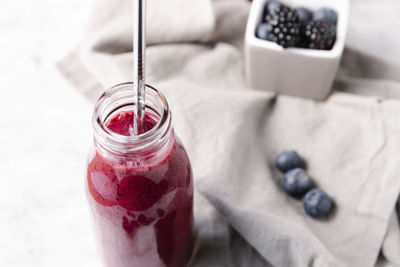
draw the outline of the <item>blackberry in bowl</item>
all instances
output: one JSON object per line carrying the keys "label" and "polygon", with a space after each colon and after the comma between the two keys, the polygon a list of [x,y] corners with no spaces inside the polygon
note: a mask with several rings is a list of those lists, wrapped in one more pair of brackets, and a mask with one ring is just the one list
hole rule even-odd
{"label": "blackberry in bowl", "polygon": [[264,90],[318,100],[323,100],[328,96],[338,68],[343,51],[347,29],[349,8],[349,0],[254,0],[251,9],[247,24],[244,49],[246,79],[250,87],[260,90]]}
{"label": "blackberry in bowl", "polygon": [[297,47],[324,50],[329,50],[333,47],[336,37],[337,12],[330,8],[321,8],[315,11],[302,7],[292,8],[276,0],[269,0],[264,5],[263,13],[261,21],[257,27],[255,35],[259,38],[264,40],[271,41],[276,43],[284,48],[293,47]]}
{"label": "blackberry in bowl", "polygon": [[329,50],[333,47],[336,37],[336,26],[333,25],[322,20],[312,20],[302,26],[299,47],[309,48],[310,49]]}
{"label": "blackberry in bowl", "polygon": [[300,27],[299,16],[296,10],[282,4],[278,7],[273,9],[271,8],[265,16],[264,18],[265,22],[268,27],[269,37],[268,35],[268,40],[276,43],[280,45],[285,48],[290,47],[294,47],[299,42],[300,32]]}

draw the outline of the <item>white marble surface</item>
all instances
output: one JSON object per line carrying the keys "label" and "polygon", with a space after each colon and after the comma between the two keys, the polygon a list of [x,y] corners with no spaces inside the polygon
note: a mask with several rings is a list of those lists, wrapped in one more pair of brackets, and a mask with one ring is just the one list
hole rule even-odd
{"label": "white marble surface", "polygon": [[91,139],[91,120],[92,105],[61,76],[56,69],[55,62],[75,46],[80,39],[84,31],[83,27],[88,19],[92,0],[42,0],[28,1],[0,0],[0,172],[0,266],[9,267],[38,266],[42,267],[67,266],[100,266],[95,252],[87,207],[83,189],[85,158]]}

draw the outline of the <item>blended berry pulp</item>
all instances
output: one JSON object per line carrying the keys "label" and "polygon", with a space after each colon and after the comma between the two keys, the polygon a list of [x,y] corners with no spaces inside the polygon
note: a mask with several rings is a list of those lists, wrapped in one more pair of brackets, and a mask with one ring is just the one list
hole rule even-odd
{"label": "blended berry pulp", "polygon": [[[93,155],[89,160],[87,171],[87,192],[94,219],[94,224],[100,243],[100,247],[106,267],[156,267],[160,266],[177,267],[183,267],[188,264],[193,248],[193,184],[191,166],[185,150],[177,137],[172,132],[170,147],[153,163],[139,165],[123,157],[113,160],[97,151]],[[110,130],[121,135],[131,135],[134,116],[132,112],[122,112],[107,122],[106,127]],[[155,126],[156,120],[153,116],[145,115],[144,131],[148,131]]]}

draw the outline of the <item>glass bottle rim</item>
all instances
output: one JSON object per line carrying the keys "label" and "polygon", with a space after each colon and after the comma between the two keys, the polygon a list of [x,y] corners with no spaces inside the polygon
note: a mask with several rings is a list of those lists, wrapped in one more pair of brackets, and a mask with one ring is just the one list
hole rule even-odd
{"label": "glass bottle rim", "polygon": [[[164,138],[171,129],[171,114],[168,103],[165,97],[160,91],[153,87],[146,84],[145,101],[146,112],[152,112],[158,119],[156,123],[151,129],[140,135],[131,135],[127,136],[116,133],[106,127],[107,121],[113,117],[113,115],[118,113],[118,110],[133,110],[134,100],[134,95],[133,82],[126,82],[115,85],[108,89],[101,95],[96,104],[92,118],[92,122],[94,131],[95,139],[101,146],[118,154],[122,154],[126,153],[144,151],[156,145]],[[131,107],[130,109],[126,107]]]}

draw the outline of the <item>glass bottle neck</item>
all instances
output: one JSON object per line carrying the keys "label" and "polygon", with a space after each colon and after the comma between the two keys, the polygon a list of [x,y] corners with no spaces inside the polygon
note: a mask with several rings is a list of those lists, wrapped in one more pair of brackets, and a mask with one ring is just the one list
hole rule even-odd
{"label": "glass bottle neck", "polygon": [[171,114],[165,97],[157,90],[150,86],[146,85],[146,93],[145,112],[151,116],[156,122],[154,126],[146,132],[140,135],[131,135],[127,136],[116,133],[107,128],[109,121],[119,114],[134,110],[134,92],[132,83],[124,83],[115,86],[107,90],[99,99],[96,105],[92,120],[94,132],[94,141],[97,152],[106,159],[113,162],[124,163],[134,166],[149,166],[160,160],[166,155],[173,145],[175,140],[174,135],[173,128],[171,124]]}

